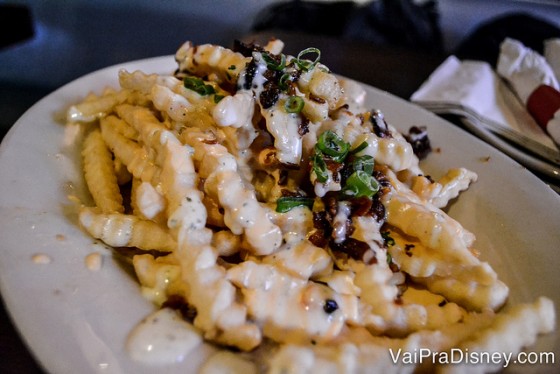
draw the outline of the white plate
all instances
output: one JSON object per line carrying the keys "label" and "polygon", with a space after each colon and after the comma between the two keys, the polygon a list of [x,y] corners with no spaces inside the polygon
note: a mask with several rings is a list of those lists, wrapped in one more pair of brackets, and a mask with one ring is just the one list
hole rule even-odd
{"label": "white plate", "polygon": [[[65,86],[43,99],[26,112],[5,137],[0,150],[0,284],[7,307],[24,339],[44,368],[53,373],[141,373],[155,370],[131,361],[124,350],[126,336],[136,324],[153,310],[152,305],[141,296],[135,280],[112,258],[109,250],[97,244],[80,230],[67,195],[83,193],[83,183],[76,150],[73,144],[75,134],[64,126],[61,116],[67,106],[78,101],[92,90],[99,92],[107,85],[117,86],[117,73],[120,68],[157,73],[170,73],[176,68],[173,58],[169,56],[133,62],[92,73]],[[371,87],[366,87],[371,107],[383,110],[387,120],[403,131],[414,125],[427,127],[435,150],[422,165],[430,175],[438,176],[451,167],[465,166],[479,174],[479,181],[450,206],[449,213],[477,235],[477,247],[495,268],[500,276],[511,288],[511,302],[532,301],[539,295],[549,296],[560,306],[560,288],[557,284],[557,276],[560,265],[560,197],[522,166],[478,139],[425,110]],[[559,334],[555,333],[541,338],[533,349],[556,352],[556,358],[560,357]],[[167,368],[166,372],[191,372],[204,358],[204,351],[188,357],[183,363]],[[104,257],[103,267],[97,272],[88,270],[84,264],[85,257],[92,252],[100,252]],[[42,265],[32,262],[33,254],[45,254],[51,258],[51,263]]]}
{"label": "white plate", "polygon": [[544,161],[525,152],[519,147],[513,146],[474,121],[466,118],[461,118],[462,122],[466,128],[482,139],[486,141],[530,169],[555,180],[560,182],[560,167],[557,166],[549,162]]}

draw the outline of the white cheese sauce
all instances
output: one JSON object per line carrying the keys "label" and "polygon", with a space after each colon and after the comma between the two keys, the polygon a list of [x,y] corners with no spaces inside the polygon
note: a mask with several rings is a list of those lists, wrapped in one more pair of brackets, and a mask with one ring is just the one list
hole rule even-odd
{"label": "white cheese sauce", "polygon": [[258,372],[257,365],[247,359],[242,357],[238,354],[228,351],[223,350],[214,354],[204,363],[199,372],[199,374],[257,374]]}
{"label": "white cheese sauce", "polygon": [[333,236],[334,242],[340,244],[346,239],[347,235],[347,222],[350,217],[351,212],[350,203],[345,201],[339,201],[337,211],[333,221]]}
{"label": "white cheese sauce", "polygon": [[147,364],[154,364],[159,365],[180,362],[203,342],[200,332],[190,324],[182,319],[177,312],[168,308],[164,308],[159,310],[147,317],[138,325],[134,329],[129,336],[127,341],[126,348],[130,355],[133,359]]}
{"label": "white cheese sauce", "polygon": [[103,261],[103,257],[100,253],[94,252],[95,253],[88,254],[85,258],[84,262],[87,269],[91,271],[98,271],[101,269]]}
{"label": "white cheese sauce", "polygon": [[33,255],[32,254],[31,260],[32,258],[33,263],[38,264],[47,264],[51,263],[52,259],[51,257],[46,254],[41,253],[37,253]]}

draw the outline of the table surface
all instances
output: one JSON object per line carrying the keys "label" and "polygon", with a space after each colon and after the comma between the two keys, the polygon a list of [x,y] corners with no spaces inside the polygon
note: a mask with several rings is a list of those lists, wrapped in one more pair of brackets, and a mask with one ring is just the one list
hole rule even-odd
{"label": "table surface", "polygon": [[[345,41],[322,36],[296,33],[268,31],[246,36],[243,40],[247,42],[253,41],[262,44],[272,37],[277,37],[285,42],[285,53],[295,55],[304,48],[315,47],[321,50],[321,61],[335,73],[363,82],[405,99],[409,98],[412,94],[425,80],[434,69],[444,60],[446,56],[425,53],[418,51],[387,46],[375,46],[361,42]],[[0,306],[0,373],[41,373],[42,370],[17,333],[17,329],[11,322],[3,302]],[[28,97],[20,92],[14,92],[15,96],[20,95],[20,99],[16,104],[20,106],[22,111],[34,103],[28,100],[37,100],[37,93]],[[5,136],[5,131],[0,136]]]}

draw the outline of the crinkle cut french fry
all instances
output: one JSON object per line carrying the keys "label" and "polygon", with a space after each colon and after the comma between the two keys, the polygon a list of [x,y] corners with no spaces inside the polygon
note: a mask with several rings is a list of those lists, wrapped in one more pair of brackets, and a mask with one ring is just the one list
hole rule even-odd
{"label": "crinkle cut french fry", "polygon": [[138,140],[139,135],[137,130],[125,121],[113,115],[111,115],[104,118],[107,124],[115,129],[119,133],[125,137],[132,140]]}
{"label": "crinkle cut french fry", "polygon": [[400,229],[407,234],[418,238],[421,243],[437,252],[446,255],[449,259],[461,261],[466,265],[475,265],[478,261],[476,257],[470,252],[468,245],[472,242],[471,238],[472,234],[467,231],[456,221],[441,211],[430,209],[423,205],[410,200],[403,194],[401,195],[395,193],[386,204],[387,212],[387,222],[392,225]]}
{"label": "crinkle cut french fry", "polygon": [[179,64],[180,71],[188,72],[198,76],[205,76],[209,74],[215,74],[219,82],[228,82],[232,84],[236,84],[239,73],[244,69],[250,58],[245,57],[241,54],[221,46],[208,44],[198,45],[194,45],[190,42],[185,42],[177,52],[175,57]]}
{"label": "crinkle cut french fry", "polygon": [[117,179],[118,184],[122,186],[126,184],[132,180],[132,175],[128,170],[125,164],[119,159],[115,157],[113,164],[114,164],[114,169]]}
{"label": "crinkle cut french fry", "polygon": [[67,111],[67,122],[92,122],[99,118],[104,116],[111,112],[115,105],[124,102],[127,98],[128,92],[123,90],[115,93],[112,92],[101,96],[96,99],[89,99],[70,107]]}
{"label": "crinkle cut french fry", "polygon": [[122,161],[126,165],[128,170],[137,178],[149,182],[155,179],[159,178],[160,170],[150,159],[146,151],[140,145],[124,136],[111,126],[106,117],[100,120],[101,132],[104,140],[116,157]]}
{"label": "crinkle cut french fry", "polygon": [[477,178],[477,174],[465,168],[455,168],[450,170],[437,182],[433,182],[424,176],[416,176],[412,178],[412,185],[411,189],[420,197],[428,201],[438,208],[442,208],[446,206],[449,201],[457,197],[461,191],[466,190],[470,184],[476,182]]}
{"label": "crinkle cut french fry", "polygon": [[112,155],[101,136],[101,132],[96,128],[89,133],[85,139],[82,151],[84,174],[87,186],[97,206],[104,212],[124,212],[123,199],[118,185],[113,162]]}
{"label": "crinkle cut french fry", "polygon": [[142,219],[136,216],[118,213],[102,213],[93,208],[87,207],[83,207],[80,211],[79,217],[80,223],[85,230],[96,239],[100,239],[107,244],[114,247],[136,247],[143,250],[155,250],[167,252],[175,251],[176,243],[166,230],[154,222]]}

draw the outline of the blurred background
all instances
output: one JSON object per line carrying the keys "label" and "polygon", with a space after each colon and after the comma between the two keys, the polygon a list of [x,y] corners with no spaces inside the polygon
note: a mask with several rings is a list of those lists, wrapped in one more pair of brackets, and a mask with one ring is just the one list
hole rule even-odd
{"label": "blurred background", "polygon": [[[389,66],[405,50],[414,53],[420,66],[411,71],[403,60],[402,67],[410,76],[409,87],[390,86],[380,87],[400,96],[406,96],[441,61],[439,57],[458,52],[465,40],[486,23],[514,14],[528,15],[555,27],[560,27],[560,0],[434,0],[361,0],[357,1],[247,0],[162,0],[158,1],[144,0],[9,0],[0,2],[0,135],[4,134],[24,111],[40,98],[72,80],[100,68],[127,61],[149,57],[172,54],[186,39],[198,43],[212,43],[231,46],[234,39],[251,38],[255,33],[268,36],[284,32],[324,37],[323,44],[333,47],[332,41],[353,47],[345,49],[344,64],[338,57],[324,53],[325,62],[336,59],[330,69],[374,85],[384,85],[371,72],[364,74],[351,66],[353,60],[360,60],[359,49],[385,48],[385,65]],[[527,28],[516,27],[523,33]],[[315,39],[303,39],[309,43]]]}

